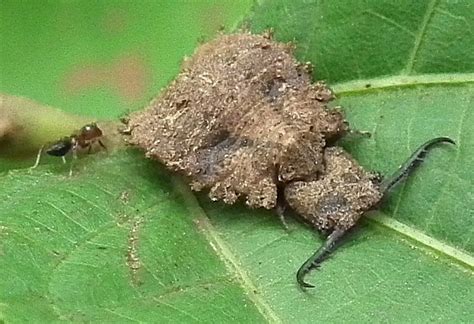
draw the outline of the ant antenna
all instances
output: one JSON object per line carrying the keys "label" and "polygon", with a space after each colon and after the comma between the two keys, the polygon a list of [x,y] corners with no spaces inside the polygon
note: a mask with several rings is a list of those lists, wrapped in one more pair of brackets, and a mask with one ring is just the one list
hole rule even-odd
{"label": "ant antenna", "polygon": [[[76,159],[77,161],[77,150],[79,146],[79,144],[77,141],[75,137],[74,137],[70,140],[72,140],[72,146],[71,150],[72,154],[72,158],[70,163],[69,176],[70,178],[73,174],[73,164]],[[63,157],[63,161],[65,162],[66,160],[64,156]],[[90,149],[90,146],[89,147]]]}
{"label": "ant antenna", "polygon": [[380,191],[385,195],[396,185],[405,178],[415,169],[423,162],[424,158],[433,146],[437,144],[442,142],[451,144],[456,145],[456,143],[451,139],[447,137],[438,137],[430,140],[421,145],[400,167],[398,170],[389,177],[382,181],[380,187]]}

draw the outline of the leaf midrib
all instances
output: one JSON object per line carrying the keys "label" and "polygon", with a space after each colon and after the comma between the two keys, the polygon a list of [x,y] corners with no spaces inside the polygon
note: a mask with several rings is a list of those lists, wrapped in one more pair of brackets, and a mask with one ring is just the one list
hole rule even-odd
{"label": "leaf midrib", "polygon": [[218,233],[212,224],[208,216],[199,203],[196,197],[188,186],[178,175],[172,177],[173,186],[183,197],[189,210],[195,217],[198,227],[205,236],[216,253],[224,262],[229,272],[233,274],[239,282],[242,288],[264,318],[270,323],[282,323],[282,321],[267,302],[262,297],[256,293],[256,287],[246,272],[239,263],[238,259],[224,241],[220,238]]}
{"label": "leaf midrib", "polygon": [[[330,86],[337,96],[345,97],[353,95],[357,95],[384,90],[389,90],[403,88],[412,88],[420,86],[441,85],[469,85],[474,84],[474,73],[444,73],[440,74],[401,75],[391,76],[369,79],[364,79],[334,84]],[[371,85],[368,88],[367,85]]]}

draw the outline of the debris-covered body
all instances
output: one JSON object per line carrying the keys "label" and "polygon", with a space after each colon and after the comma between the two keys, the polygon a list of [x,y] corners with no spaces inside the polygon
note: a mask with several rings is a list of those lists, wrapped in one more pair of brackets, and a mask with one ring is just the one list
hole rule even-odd
{"label": "debris-covered body", "polygon": [[325,171],[317,180],[305,181],[295,181],[285,186],[285,200],[298,214],[303,215],[305,219],[318,229],[325,232],[333,230],[336,226],[345,230],[351,228],[363,214],[377,204],[382,197],[378,175],[364,170],[349,154],[339,147],[329,147],[325,149],[324,158]]}
{"label": "debris-covered body", "polygon": [[312,84],[308,65],[298,63],[293,56],[291,46],[274,42],[267,37],[247,34],[234,34],[221,37],[200,47],[194,56],[186,61],[183,70],[174,82],[142,113],[132,115],[130,122],[132,133],[131,142],[143,148],[149,157],[155,158],[174,170],[182,171],[190,177],[194,190],[209,188],[211,198],[233,203],[240,197],[244,198],[250,207],[274,208],[277,200],[277,184],[299,179],[315,178],[324,169],[322,164],[323,150],[327,141],[333,141],[345,134],[346,126],[340,111],[328,109],[326,103],[333,98],[331,91],[322,83]]}
{"label": "debris-covered body", "polygon": [[282,200],[314,227],[329,234],[325,244],[304,263],[297,274],[298,283],[304,287],[313,287],[302,280],[310,268],[320,264],[336,242],[347,230],[355,225],[364,212],[376,207],[386,192],[416,166],[432,145],[441,142],[455,143],[447,137],[436,138],[422,145],[392,177],[383,181],[378,175],[365,170],[343,149],[334,145],[349,129],[341,111],[327,107],[334,94],[321,82],[311,83],[310,65],[297,62],[292,53],[293,46],[272,41],[270,36],[242,33],[222,36],[201,46],[191,58],[186,60],[181,73],[145,110],[131,115],[128,122],[129,142],[142,148],[148,157],[158,160],[171,169],[187,175],[194,190],[209,189],[210,198],[232,204],[241,198],[251,207],[275,208]]}

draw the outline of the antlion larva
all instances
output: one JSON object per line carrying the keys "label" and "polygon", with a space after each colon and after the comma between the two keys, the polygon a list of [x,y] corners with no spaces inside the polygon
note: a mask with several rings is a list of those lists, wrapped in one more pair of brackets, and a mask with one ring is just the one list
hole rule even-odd
{"label": "antlion larva", "polygon": [[454,143],[450,138],[438,137],[423,144],[392,177],[382,180],[378,174],[366,171],[336,143],[350,130],[341,110],[328,108],[328,104],[334,97],[330,89],[322,82],[311,83],[311,66],[297,61],[293,55],[293,45],[274,42],[270,35],[253,35],[246,32],[222,36],[199,47],[193,56],[185,60],[181,73],[145,110],[132,114],[128,119],[129,142],[143,149],[148,157],[158,160],[172,170],[180,172],[188,176],[192,190],[208,189],[210,198],[232,204],[242,198],[250,208],[279,209],[281,203],[288,205],[315,228],[330,233],[326,242],[297,272],[297,281],[303,287],[314,287],[303,280],[304,275],[313,267],[318,267],[339,238],[356,223],[366,211],[376,208],[384,195],[416,166],[431,147],[438,142]]}

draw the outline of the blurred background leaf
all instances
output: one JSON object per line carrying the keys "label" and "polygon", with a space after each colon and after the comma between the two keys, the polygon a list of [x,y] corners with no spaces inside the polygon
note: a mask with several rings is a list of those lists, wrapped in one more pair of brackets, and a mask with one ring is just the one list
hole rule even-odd
{"label": "blurred background leaf", "polygon": [[1,2],[1,67],[0,83],[2,91],[10,94],[24,96],[46,104],[94,118],[106,118],[117,117],[129,111],[141,108],[164,86],[176,75],[183,57],[192,54],[196,45],[214,35],[220,30],[229,30],[234,28],[251,6],[252,0],[233,1],[229,0],[167,1],[24,1],[7,0]]}

